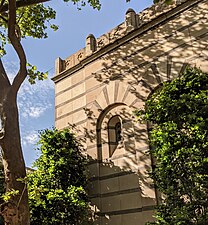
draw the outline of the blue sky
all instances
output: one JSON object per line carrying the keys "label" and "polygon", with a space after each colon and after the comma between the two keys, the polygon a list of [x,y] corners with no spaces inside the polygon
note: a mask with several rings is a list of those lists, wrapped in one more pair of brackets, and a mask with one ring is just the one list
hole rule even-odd
{"label": "blue sky", "polygon": [[[59,27],[58,31],[54,32],[48,31],[49,38],[42,40],[28,38],[22,42],[26,52],[28,61],[32,64],[37,66],[40,71],[49,71],[49,77],[54,76],[54,68],[55,60],[58,56],[64,59],[85,46],[85,38],[91,33],[98,37],[105,33],[124,21],[125,13],[128,8],[132,8],[137,12],[143,11],[143,9],[152,5],[152,0],[132,0],[128,3],[124,0],[105,0],[101,1],[102,7],[100,11],[97,11],[87,6],[80,11],[78,11],[74,5],[63,3],[62,1],[52,0],[49,5],[57,10],[57,17],[55,22]],[[54,124],[54,87],[53,82],[49,79],[39,82],[34,85],[30,85],[26,80],[19,93],[18,100],[20,115],[20,121],[22,144],[26,165],[31,167],[32,163],[38,157],[38,153],[35,149],[38,138],[38,131],[47,128],[51,128]],[[7,49],[7,54],[3,59],[7,71],[11,79],[16,72],[18,67],[18,60],[11,47],[9,45]]]}

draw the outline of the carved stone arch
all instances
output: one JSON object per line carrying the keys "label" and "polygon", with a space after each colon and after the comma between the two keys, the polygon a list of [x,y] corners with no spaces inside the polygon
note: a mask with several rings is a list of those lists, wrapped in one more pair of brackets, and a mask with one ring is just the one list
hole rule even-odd
{"label": "carved stone arch", "polygon": [[[122,121],[122,125],[124,129],[128,127],[130,133],[131,130],[131,135],[128,135],[125,131],[123,136],[125,137],[128,136],[131,140],[131,136],[133,137],[133,129],[134,125],[132,122],[132,117],[133,113],[132,112],[135,108],[142,107],[143,103],[137,97],[135,93],[132,93],[132,89],[131,85],[123,82],[117,81],[113,81],[104,87],[95,100],[89,109],[87,109],[88,114],[87,129],[92,133],[94,138],[88,139],[88,146],[91,145],[97,146],[97,154],[94,153],[93,158],[100,160],[107,157],[107,152],[105,157],[101,154],[105,151],[104,148],[108,148],[107,144],[108,140],[107,123],[108,125],[109,120],[112,116],[119,115]],[[127,149],[135,149],[135,144],[133,144],[134,140],[130,143],[129,141],[128,147],[124,147]],[[124,145],[127,145],[127,141],[124,139]],[[126,153],[122,149],[122,154]],[[121,146],[118,147],[122,148]]]}
{"label": "carved stone arch", "polygon": [[99,115],[96,120],[95,127],[96,125],[96,134],[97,154],[98,160],[101,160],[109,158],[108,139],[108,123],[111,117],[112,117],[121,113],[114,109],[117,109],[123,107],[125,107],[125,104],[121,103],[116,103],[110,105],[104,109],[103,109]]}
{"label": "carved stone arch", "polygon": [[98,95],[96,99],[86,110],[88,115],[87,115],[89,119],[94,120],[99,117],[104,109],[110,110],[109,109],[115,104],[125,104],[131,108],[135,108],[136,103],[139,101],[136,94],[132,92],[132,88],[129,84],[119,81],[113,81],[109,83],[111,84],[106,85]]}
{"label": "carved stone arch", "polygon": [[96,99],[96,103],[94,103],[99,105],[101,109],[104,109],[113,104],[119,103],[123,103],[131,107],[134,103],[134,102],[137,98],[133,92],[133,88],[130,84],[120,81],[116,80],[118,81],[112,81],[102,89],[102,90],[99,94]]}
{"label": "carved stone arch", "polygon": [[[132,113],[130,109],[127,105],[123,104],[115,104],[109,109],[111,110],[104,110],[104,115],[98,118],[97,129],[97,138],[99,157],[100,160],[107,160],[111,159],[112,161],[126,154],[131,153],[131,154],[135,153],[135,149],[134,128],[132,118]],[[116,144],[115,149],[114,147],[112,151],[112,143],[110,143],[112,137],[113,136],[109,137],[109,127],[110,123],[109,123],[114,117],[118,117],[119,118],[122,125],[122,131],[121,129],[122,136],[122,140],[121,142]],[[111,135],[113,135],[112,132]]]}

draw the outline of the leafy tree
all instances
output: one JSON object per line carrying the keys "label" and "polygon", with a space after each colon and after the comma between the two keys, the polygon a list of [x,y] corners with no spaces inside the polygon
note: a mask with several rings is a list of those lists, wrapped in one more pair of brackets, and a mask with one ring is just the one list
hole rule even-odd
{"label": "leafy tree", "polygon": [[154,181],[155,179],[156,186],[163,195],[165,197],[158,209],[156,215],[156,222],[149,224],[166,225],[206,225],[208,220],[208,128],[208,74],[196,68],[187,68],[184,74],[180,77],[172,81],[164,83],[162,87],[155,92],[146,103],[146,111],[137,113],[143,115],[144,119],[152,124],[152,129],[150,133],[150,142],[151,148],[150,153],[155,157],[156,161],[152,174]]}
{"label": "leafy tree", "polygon": [[[2,57],[6,53],[4,48],[7,43],[11,44],[19,59],[19,69],[13,81],[10,81],[0,58],[0,145],[2,152],[3,161],[6,186],[6,191],[17,190],[16,194],[12,196],[8,201],[1,205],[0,210],[1,215],[4,216],[5,224],[16,225],[29,225],[29,213],[27,189],[25,184],[21,181],[26,176],[24,159],[23,158],[20,137],[19,123],[17,103],[17,94],[22,84],[27,76],[31,83],[35,83],[35,79],[46,79],[47,74],[37,71],[36,67],[29,64],[27,61],[26,55],[21,40],[29,36],[35,38],[47,38],[46,28],[49,26],[56,31],[57,27],[55,24],[50,25],[49,21],[55,18],[55,11],[51,8],[38,3],[44,2],[49,0],[0,0],[0,36],[1,40],[0,47],[0,53]],[[87,3],[93,7],[99,9],[100,5],[99,0],[63,0],[66,2],[71,2],[83,6]]]}
{"label": "leafy tree", "polygon": [[72,224],[77,225],[84,221],[88,214],[88,199],[85,190],[87,182],[86,173],[86,159],[81,152],[82,149],[71,132],[67,129],[60,131],[55,129],[51,130],[46,130],[41,133],[39,144],[41,145],[39,149],[41,153],[40,157],[35,163],[37,170],[28,174],[28,183],[29,201],[31,216],[31,225],[61,225]]}

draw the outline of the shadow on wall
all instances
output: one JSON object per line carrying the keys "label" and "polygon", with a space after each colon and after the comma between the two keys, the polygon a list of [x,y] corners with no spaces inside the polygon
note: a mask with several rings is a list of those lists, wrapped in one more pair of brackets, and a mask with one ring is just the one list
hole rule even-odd
{"label": "shadow on wall", "polygon": [[[135,109],[142,109],[148,96],[162,83],[175,78],[183,72],[188,64],[199,67],[203,70],[208,70],[208,66],[207,62],[208,56],[208,33],[207,2],[205,2],[197,4],[190,9],[180,14],[175,13],[174,17],[165,23],[159,25],[148,24],[138,36],[116,48],[102,57],[103,64],[103,68],[94,74],[94,78],[105,86],[102,91],[106,102],[111,104],[112,89],[114,89],[114,103],[108,107],[115,107],[118,113],[112,112],[110,108],[108,114],[105,107],[100,107],[102,103],[98,98],[96,99],[97,107],[101,115],[97,122],[95,119],[98,114],[93,115],[93,110],[88,110],[88,118],[97,130],[96,134],[94,128],[85,131],[92,143],[97,134],[98,151],[97,155],[99,162],[93,159],[89,169],[96,172],[92,175],[92,184],[90,191],[92,202],[95,206],[98,224],[143,224],[152,218],[152,210],[158,199],[158,193],[154,190],[153,183],[147,174],[151,170],[152,158],[147,154],[148,146],[147,126],[134,121],[131,124],[132,118],[132,111]],[[112,156],[107,154],[108,148],[108,140],[106,130],[108,126],[108,121],[115,115],[122,117],[123,127],[123,146],[115,150]],[[127,88],[123,88],[123,93],[119,92],[120,83],[125,84]],[[131,98],[130,92],[136,98]],[[137,31],[132,31],[132,35]],[[123,108],[118,111],[118,107]],[[120,155],[115,153],[120,151]],[[130,103],[124,105],[127,101]],[[130,110],[125,109],[128,106]]]}
{"label": "shadow on wall", "polygon": [[[86,147],[89,160],[90,182],[89,189],[89,193],[95,213],[95,224],[118,225],[142,225],[146,222],[152,219],[153,209],[157,201],[157,193],[154,188],[153,183],[148,174],[151,170],[152,162],[151,156],[148,153],[148,134],[147,125],[137,122],[133,115],[132,111],[136,109],[143,109],[149,94],[153,92],[157,86],[180,75],[185,69],[188,64],[199,67],[203,70],[207,70],[208,66],[207,62],[208,56],[208,32],[207,1],[202,1],[202,3],[196,4],[189,10],[179,13],[175,12],[169,20],[168,17],[162,17],[147,24],[142,29],[129,32],[133,38],[127,42],[119,44],[114,49],[100,58],[103,62],[102,69],[94,73],[94,79],[103,85],[101,90],[96,96],[92,104],[90,104],[84,109],[87,117],[86,127],[76,131],[80,134],[80,138]],[[117,140],[115,124],[121,122],[121,138]],[[116,123],[111,123],[112,119],[117,117]],[[166,20],[165,24],[162,20]]]}
{"label": "shadow on wall", "polygon": [[[149,214],[153,209],[156,203],[155,198],[155,192],[152,181],[150,179],[148,173],[151,169],[151,157],[147,154],[148,146],[148,139],[146,125],[144,124],[137,126],[133,118],[131,109],[125,103],[114,103],[105,108],[96,121],[97,156],[96,156],[94,161],[92,158],[89,168],[91,180],[91,185],[89,189],[89,193],[91,196],[92,203],[95,207],[98,223],[99,224],[127,224],[127,220],[132,222],[129,224],[137,224],[138,220],[143,224],[148,220],[152,220]],[[121,140],[116,143],[109,142],[116,136],[116,127],[113,127],[111,122],[115,117],[119,117],[121,124]],[[115,147],[112,155],[111,150],[113,143]],[[88,142],[88,156],[90,153],[90,145]]]}
{"label": "shadow on wall", "polygon": [[[203,70],[207,70],[208,46],[208,32],[207,25],[208,27],[207,8],[207,3],[205,0],[203,3],[197,4],[192,8],[180,14],[175,13],[173,18],[171,17],[165,24],[162,20],[166,20],[166,17],[159,16],[157,21],[153,21],[145,25],[141,31],[131,31],[132,37],[138,33],[137,37],[123,44],[104,56],[102,57],[103,63],[103,69],[95,73],[94,76],[97,81],[107,84],[114,80],[126,82],[132,86],[132,92],[140,99],[145,100],[147,96],[142,93],[138,90],[138,86],[152,91],[158,85],[163,82],[174,78],[183,72],[185,68],[188,64],[199,67]],[[158,22],[161,18],[161,23]]]}
{"label": "shadow on wall", "polygon": [[[88,188],[94,214],[94,224],[127,224],[130,220],[132,225],[137,224],[139,220],[142,224],[153,219],[152,216],[154,208],[156,204],[156,196],[154,186],[152,180],[148,177],[151,170],[151,158],[148,152],[148,141],[147,128],[146,124],[139,124],[134,121],[133,115],[131,109],[125,103],[116,103],[109,106],[101,112],[99,118],[94,114],[93,110],[88,111],[88,125],[85,129],[85,134],[81,135],[80,139],[82,143],[86,143],[87,147],[87,153],[89,161],[89,171],[90,183]],[[116,125],[119,121],[121,128],[119,132],[120,138],[116,140]],[[76,130],[76,126],[72,127],[78,134],[82,130]],[[92,129],[89,128],[91,124]]]}
{"label": "shadow on wall", "polygon": [[153,210],[156,203],[154,197],[148,197],[148,194],[145,188],[152,189],[150,182],[145,181],[144,174],[135,172],[130,169],[132,164],[132,163],[136,163],[136,160],[132,160],[130,157],[131,162],[129,166],[129,160],[127,160],[123,168],[116,166],[112,159],[107,162],[98,162],[95,160],[90,159],[90,163],[89,167],[92,169],[95,165],[102,171],[100,176],[95,176],[90,178],[89,194],[91,201],[92,208],[94,212],[94,216],[93,218],[94,224],[129,224],[138,224],[138,220],[142,224],[148,221],[152,220],[150,215],[152,215]]}

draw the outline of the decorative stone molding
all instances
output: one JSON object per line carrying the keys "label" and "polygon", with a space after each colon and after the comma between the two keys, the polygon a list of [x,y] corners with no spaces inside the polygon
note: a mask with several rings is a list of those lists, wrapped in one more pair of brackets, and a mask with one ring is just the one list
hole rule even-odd
{"label": "decorative stone molding", "polygon": [[93,34],[89,34],[86,39],[86,47],[85,52],[87,57],[88,56],[90,55],[97,50],[97,41]]}
{"label": "decorative stone molding", "polygon": [[60,57],[56,59],[55,64],[55,74],[57,75],[65,69],[64,62],[65,64],[65,60],[62,60]]}
{"label": "decorative stone molding", "polygon": [[137,15],[133,9],[129,8],[126,13],[125,20],[125,24],[127,32],[129,32],[133,30],[137,27]]}

